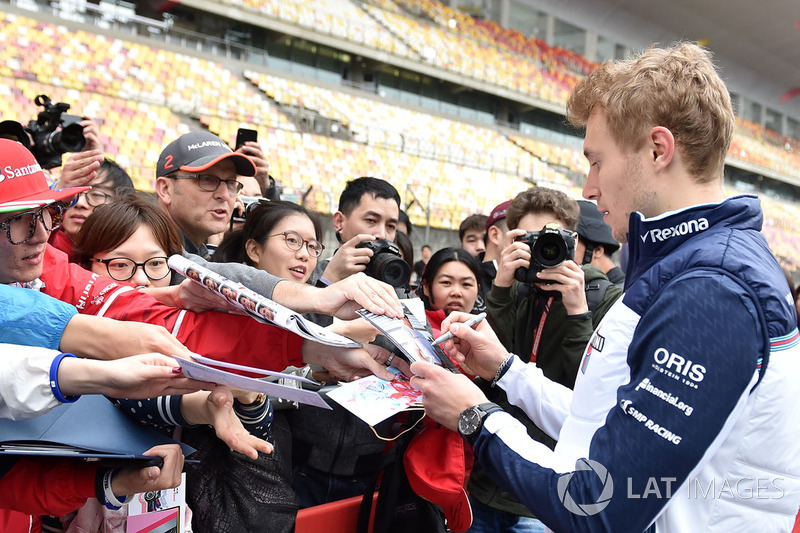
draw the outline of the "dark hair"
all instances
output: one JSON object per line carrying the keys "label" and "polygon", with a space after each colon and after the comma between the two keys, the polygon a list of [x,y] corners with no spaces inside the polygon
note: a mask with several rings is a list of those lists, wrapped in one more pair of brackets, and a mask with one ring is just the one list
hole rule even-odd
{"label": "dark hair", "polygon": [[410,237],[413,230],[413,227],[411,223],[410,219],[408,215],[404,210],[400,209],[399,212],[398,222],[406,225],[407,230],[406,235]]}
{"label": "dark hair", "polygon": [[181,239],[172,221],[156,206],[134,194],[121,196],[118,201],[98,206],[86,219],[76,237],[73,252],[73,261],[90,270],[92,257],[96,254],[111,250],[128,240],[143,224],[151,230],[156,241],[168,256],[182,253]]}
{"label": "dark hair", "polygon": [[481,275],[479,266],[476,259],[463,249],[459,248],[448,247],[439,250],[431,256],[423,271],[418,290],[419,297],[423,300],[426,309],[433,310],[432,303],[424,293],[424,287],[431,288],[436,275],[443,265],[449,262],[456,261],[463,263],[470,269],[475,276],[477,285],[480,286]]}
{"label": "dark hair", "polygon": [[356,179],[348,181],[340,196],[338,211],[347,216],[359,205],[362,197],[366,194],[370,194],[375,198],[391,199],[395,200],[399,208],[401,201],[399,194],[393,185],[384,180],[372,177],[360,177]]}
{"label": "dark hair", "polygon": [[102,162],[97,171],[97,175],[105,178],[97,184],[107,186],[119,194],[126,193],[132,191],[134,187],[133,181],[126,171],[116,162],[106,157]]}
{"label": "dark hair", "polygon": [[260,245],[264,244],[273,230],[285,217],[296,214],[306,215],[312,222],[316,240],[322,240],[322,229],[318,216],[304,207],[292,202],[279,200],[263,203],[248,213],[243,227],[226,235],[212,256],[212,262],[231,262],[242,263],[255,266],[247,254],[245,245],[251,238]]}
{"label": "dark hair", "polygon": [[459,229],[459,240],[462,241],[467,231],[474,230],[482,231],[485,235],[486,231],[486,223],[488,219],[487,215],[473,214],[464,219],[461,223]]}
{"label": "dark hair", "polygon": [[506,220],[508,229],[516,229],[520,220],[526,215],[531,213],[535,214],[548,213],[564,223],[567,230],[575,231],[580,217],[580,208],[578,202],[560,191],[542,187],[534,187],[518,194],[512,201],[508,208]]}
{"label": "dark hair", "polygon": [[408,235],[400,231],[396,232],[394,241],[402,253],[404,261],[409,265],[409,280],[406,280],[406,284],[410,281],[410,273],[414,271],[414,260],[413,245]]}

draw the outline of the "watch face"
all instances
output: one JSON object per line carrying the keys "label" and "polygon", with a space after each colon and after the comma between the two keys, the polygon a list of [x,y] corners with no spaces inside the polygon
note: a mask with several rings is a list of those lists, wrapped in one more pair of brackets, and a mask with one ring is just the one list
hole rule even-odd
{"label": "watch face", "polygon": [[481,427],[481,417],[476,408],[471,408],[462,413],[459,419],[458,425],[458,429],[461,434],[468,437],[474,434]]}

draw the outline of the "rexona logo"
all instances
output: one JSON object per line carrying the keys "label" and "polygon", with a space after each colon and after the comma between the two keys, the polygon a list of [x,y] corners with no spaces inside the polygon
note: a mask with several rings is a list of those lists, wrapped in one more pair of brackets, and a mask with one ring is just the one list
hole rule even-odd
{"label": "rexona logo", "polygon": [[[576,468],[574,472],[562,475],[558,480],[557,485],[557,492],[560,500],[566,509],[574,514],[581,516],[591,516],[600,512],[608,505],[613,494],[613,480],[605,467],[598,462],[588,459],[579,459],[576,464]],[[576,472],[589,471],[596,473],[602,484],[602,490],[596,502],[582,503],[576,503],[569,492],[569,485]]]}
{"label": "rexona logo", "polygon": [[27,176],[42,171],[41,167],[37,162],[29,165],[16,168],[10,165],[4,167],[3,170],[2,175],[0,175],[0,183],[6,179],[9,179]]}
{"label": "rexona logo", "polygon": [[653,229],[641,236],[642,241],[646,243],[650,237],[650,242],[658,242],[666,240],[675,236],[681,236],[705,230],[710,226],[706,218],[701,218],[697,220],[691,220],[683,222],[674,226],[660,229]]}

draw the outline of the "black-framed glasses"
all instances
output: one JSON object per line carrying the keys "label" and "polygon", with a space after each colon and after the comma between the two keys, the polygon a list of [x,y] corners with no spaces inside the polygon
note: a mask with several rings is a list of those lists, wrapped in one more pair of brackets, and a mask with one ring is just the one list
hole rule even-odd
{"label": "black-framed glasses", "polygon": [[106,204],[111,200],[113,196],[98,190],[90,189],[90,190],[82,192],[76,195],[70,207],[74,206],[77,203],[81,196],[84,196],[88,205],[92,207],[97,207]]}
{"label": "black-framed glasses", "polygon": [[313,239],[306,240],[296,232],[292,231],[288,231],[270,235],[270,237],[279,236],[283,236],[286,244],[289,249],[295,251],[300,250],[305,245],[309,255],[316,258],[320,256],[324,250],[325,246],[317,240]]}
{"label": "black-framed glasses", "polygon": [[173,179],[195,179],[201,191],[208,192],[215,192],[218,188],[221,182],[225,184],[230,194],[235,196],[243,189],[244,185],[236,180],[225,180],[210,174],[192,174],[188,175],[170,175],[165,177]]}
{"label": "black-framed glasses", "polygon": [[159,280],[167,277],[170,273],[170,269],[167,262],[168,257],[164,256],[159,256],[151,258],[144,262],[136,262],[132,259],[125,257],[118,257],[106,259],[93,259],[97,262],[105,264],[108,275],[113,279],[120,281],[126,281],[132,278],[135,274],[137,268],[142,268],[146,276],[151,280]]}
{"label": "black-framed glasses", "polygon": [[45,230],[51,231],[60,227],[63,220],[63,207],[59,204],[51,204],[42,207],[34,211],[30,211],[16,215],[1,223],[0,228],[5,230],[9,242],[13,245],[20,245],[29,241],[35,235],[37,224],[40,220]]}

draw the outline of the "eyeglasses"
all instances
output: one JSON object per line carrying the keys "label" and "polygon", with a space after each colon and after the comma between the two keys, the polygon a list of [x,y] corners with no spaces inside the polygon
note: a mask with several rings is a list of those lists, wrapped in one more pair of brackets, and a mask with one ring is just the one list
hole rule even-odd
{"label": "eyeglasses", "polygon": [[75,206],[82,195],[86,198],[86,201],[89,206],[96,207],[108,203],[112,196],[112,195],[96,190],[92,189],[78,194],[75,198],[70,207]]}
{"label": "eyeglasses", "polygon": [[316,258],[320,256],[325,248],[323,244],[314,239],[306,240],[302,238],[299,234],[293,231],[287,231],[281,233],[270,235],[270,237],[279,236],[283,236],[287,247],[291,250],[296,251],[301,249],[305,243],[305,245],[309,255]]}
{"label": "eyeglasses", "polygon": [[190,175],[171,175],[166,177],[173,179],[196,179],[199,189],[205,192],[215,192],[218,188],[221,182],[224,182],[230,194],[235,196],[243,189],[244,185],[236,180],[225,180],[213,175],[207,174],[194,174]]}
{"label": "eyeglasses", "polygon": [[123,257],[118,257],[106,259],[93,259],[97,262],[105,264],[108,274],[113,279],[119,281],[126,281],[132,278],[135,274],[137,268],[141,268],[147,277],[151,280],[159,280],[164,278],[170,274],[170,269],[167,262],[168,258],[165,255],[151,258],[144,262],[139,263],[129,258]]}
{"label": "eyeglasses", "polygon": [[60,227],[63,220],[63,207],[59,204],[51,204],[42,207],[34,211],[29,211],[12,217],[4,222],[0,223],[0,229],[5,229],[9,242],[13,245],[19,245],[27,242],[34,236],[37,226],[37,220],[41,221],[43,226],[46,231],[51,231]]}

